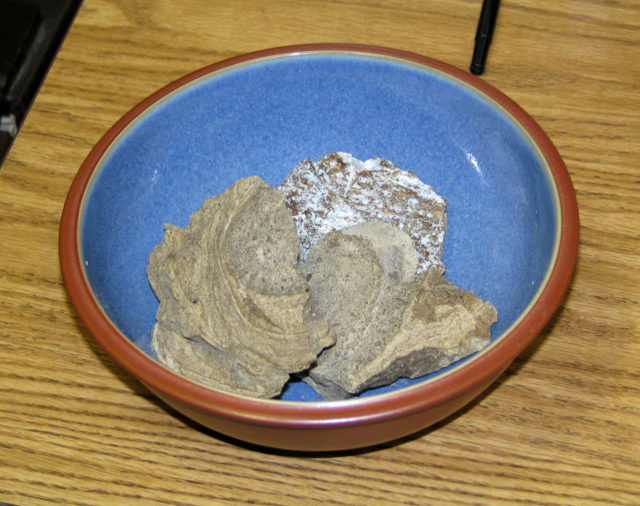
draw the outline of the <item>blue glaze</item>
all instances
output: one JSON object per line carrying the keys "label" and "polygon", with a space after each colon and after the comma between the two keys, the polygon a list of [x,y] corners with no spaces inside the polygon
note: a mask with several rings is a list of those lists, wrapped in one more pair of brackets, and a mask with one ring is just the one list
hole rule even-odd
{"label": "blue glaze", "polygon": [[[226,70],[189,84],[148,110],[125,131],[99,164],[84,203],[81,226],[82,257],[91,287],[110,319],[138,346],[153,357],[149,343],[158,303],[146,279],[147,259],[152,248],[163,239],[163,222],[184,226],[204,200],[221,192],[239,178],[256,174],[276,186],[295,164],[308,156],[315,160],[332,151],[346,151],[363,160],[379,155],[416,174],[448,200],[449,226],[445,243],[446,278],[494,303],[500,316],[491,333],[495,340],[523,313],[545,277],[552,257],[557,228],[554,197],[543,161],[531,141],[503,111],[471,88],[435,71],[397,61],[370,56],[320,53],[264,60]],[[316,394],[303,383],[292,382],[281,397],[286,400],[317,400]],[[414,383],[402,379],[395,385],[362,394],[368,395]]]}

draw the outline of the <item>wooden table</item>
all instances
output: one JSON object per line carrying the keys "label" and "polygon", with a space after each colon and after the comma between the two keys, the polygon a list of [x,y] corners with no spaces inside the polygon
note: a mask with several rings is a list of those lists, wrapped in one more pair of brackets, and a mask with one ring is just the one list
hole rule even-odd
{"label": "wooden table", "polygon": [[233,55],[274,46],[306,42],[354,42],[395,47],[427,55],[466,69],[470,61],[481,0],[279,0],[137,0],[86,0],[0,174],[0,501],[16,504],[86,504],[180,503],[197,504],[234,503],[286,504],[459,503],[640,504],[640,14],[636,0],[503,0],[485,79],[519,102],[550,135],[564,158],[575,184],[581,213],[581,238],[577,272],[565,302],[544,332],[488,392],[463,411],[414,436],[369,450],[312,456],[258,450],[202,429],[163,405],[101,350],[80,322],[67,297],[59,269],[57,247],[59,217],[70,184],[84,157],[106,129],[134,104],[164,84],[192,70]]}

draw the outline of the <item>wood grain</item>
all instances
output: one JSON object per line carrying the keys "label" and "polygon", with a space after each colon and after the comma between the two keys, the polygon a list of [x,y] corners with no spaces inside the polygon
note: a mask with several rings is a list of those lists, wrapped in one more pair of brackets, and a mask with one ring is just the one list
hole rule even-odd
{"label": "wood grain", "polygon": [[0,444],[0,501],[13,504],[310,504],[516,504],[638,504],[640,500],[640,86],[640,5],[633,0],[504,0],[484,78],[520,103],[547,131],[564,158],[576,187],[581,215],[580,253],[574,281],[560,310],[533,346],[520,356],[490,390],[464,410],[420,434],[369,450],[312,456],[260,450],[201,429],[163,405],[101,351],[75,315],[62,284],[57,255],[58,220],[72,178],[94,143],[131,106],[164,84],[192,70],[233,55],[267,47],[306,42],[355,42],[409,49],[467,69],[481,1],[445,0],[283,0],[278,2],[251,0],[137,0],[86,0],[0,174]]}

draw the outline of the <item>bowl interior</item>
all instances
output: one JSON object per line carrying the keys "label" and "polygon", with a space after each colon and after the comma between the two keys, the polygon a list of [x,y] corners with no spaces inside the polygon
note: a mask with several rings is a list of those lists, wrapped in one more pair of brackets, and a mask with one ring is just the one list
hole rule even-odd
{"label": "bowl interior", "polygon": [[[346,151],[363,160],[379,155],[414,173],[448,200],[448,229],[445,242],[446,278],[494,303],[500,316],[492,331],[492,339],[497,341],[527,308],[548,274],[559,232],[556,194],[547,164],[531,138],[506,110],[467,84],[430,67],[370,54],[322,51],[263,58],[218,70],[185,85],[156,102],[123,130],[98,163],[83,201],[80,220],[81,259],[90,285],[105,313],[127,338],[153,358],[149,343],[158,304],[146,278],[147,259],[153,247],[163,239],[163,222],[184,226],[204,200],[223,191],[239,178],[257,174],[276,187],[295,164],[308,157],[315,160],[333,151]],[[282,396],[282,400],[318,400],[317,395],[303,383],[291,383]],[[428,377],[401,381],[363,394],[369,395],[423,381]]]}

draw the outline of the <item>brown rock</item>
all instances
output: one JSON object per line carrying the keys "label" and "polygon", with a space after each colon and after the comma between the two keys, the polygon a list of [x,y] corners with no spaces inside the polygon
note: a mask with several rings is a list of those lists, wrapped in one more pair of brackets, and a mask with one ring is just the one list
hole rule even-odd
{"label": "brown rock", "polygon": [[413,241],[419,260],[418,272],[423,272],[432,267],[443,273],[445,268],[441,260],[443,251],[444,236],[447,224],[446,201],[435,192],[433,188],[423,183],[412,173],[401,169],[385,159],[375,158],[363,162],[346,153],[334,152],[315,163],[308,159],[295,166],[279,187],[286,196],[286,202],[292,213],[301,242],[301,260],[306,261],[310,248],[329,232],[365,222],[384,221],[406,232]]}
{"label": "brown rock", "polygon": [[309,296],[308,285],[298,269],[299,240],[282,194],[257,177],[241,179],[223,193],[205,202],[200,210],[193,214],[186,229],[165,225],[165,238],[152,252],[147,270],[150,283],[160,302],[151,346],[164,364],[190,378],[216,388],[261,397],[271,397],[279,394],[290,373],[306,369],[323,348],[332,344],[335,338],[327,325],[304,315]]}
{"label": "brown rock", "polygon": [[483,303],[478,297],[451,284],[435,268],[415,277],[415,254],[410,254],[411,240],[403,232],[386,224],[372,223],[329,234],[312,249],[308,260],[302,267],[309,281],[314,297],[310,317],[327,321],[336,330],[337,344],[323,351],[304,379],[328,400],[346,398],[369,388],[390,383],[401,377],[418,377],[439,369],[486,346],[490,339],[490,327],[498,316],[491,303]]}

